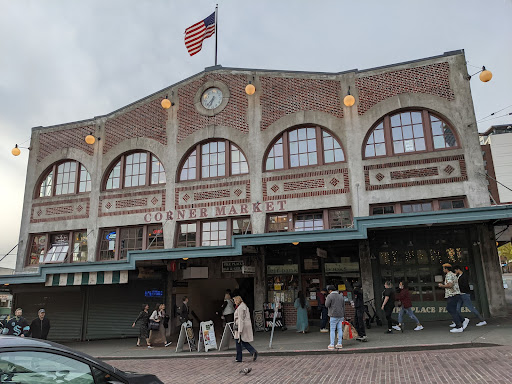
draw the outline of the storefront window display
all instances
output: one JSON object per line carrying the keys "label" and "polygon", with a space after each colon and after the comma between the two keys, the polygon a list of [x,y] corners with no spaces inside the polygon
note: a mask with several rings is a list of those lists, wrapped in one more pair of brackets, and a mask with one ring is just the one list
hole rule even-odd
{"label": "storefront window display", "polygon": [[351,301],[352,299],[353,284],[357,281],[361,281],[358,249],[356,245],[347,244],[340,248],[335,248],[331,249],[324,264],[324,268],[326,285],[333,285],[345,296],[347,301]]}
{"label": "storefront window display", "polygon": [[82,231],[80,232],[75,232],[73,235],[73,262],[86,262],[88,256],[87,235],[87,231]]}
{"label": "storefront window display", "polygon": [[[469,271],[474,270],[473,260],[470,253],[470,235],[467,228],[432,229],[424,230],[394,231],[376,232],[374,240],[369,241],[373,258],[377,255],[379,278],[376,285],[376,296],[380,297],[379,290],[386,280],[391,280],[397,287],[400,281],[408,281],[413,303],[423,306],[432,306],[431,312],[439,312],[438,307],[444,305],[444,290],[438,288],[438,283],[443,281],[442,264],[447,262],[453,265],[457,264],[468,267]],[[477,278],[469,273],[472,279]],[[440,305],[435,304],[440,301]]]}
{"label": "storefront window display", "polygon": [[268,302],[274,302],[277,300],[284,303],[293,303],[298,294],[299,284],[299,267],[297,254],[290,254],[279,251],[276,251],[267,255],[267,282]]}

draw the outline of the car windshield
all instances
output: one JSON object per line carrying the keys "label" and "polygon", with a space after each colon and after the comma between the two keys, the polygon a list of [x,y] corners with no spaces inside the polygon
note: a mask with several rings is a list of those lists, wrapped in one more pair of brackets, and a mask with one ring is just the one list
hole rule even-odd
{"label": "car windshield", "polygon": [[33,384],[61,383],[68,384],[94,384],[95,382],[89,365],[65,356],[44,352],[28,351],[4,352],[0,353],[0,383]]}

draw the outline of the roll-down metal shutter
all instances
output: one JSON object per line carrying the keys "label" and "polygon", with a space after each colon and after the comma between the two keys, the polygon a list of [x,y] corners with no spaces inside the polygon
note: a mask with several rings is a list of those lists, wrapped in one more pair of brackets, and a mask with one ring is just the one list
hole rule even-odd
{"label": "roll-down metal shutter", "polygon": [[[150,304],[150,313],[153,312],[155,299],[149,300],[144,296],[145,289],[159,288],[162,283],[156,283],[139,282],[130,284],[114,285],[90,286],[88,296],[86,325],[85,340],[133,337],[137,337],[139,333],[139,327],[132,328],[132,324],[141,310],[141,306],[144,302]],[[163,302],[163,298],[159,298],[159,302]]]}
{"label": "roll-down metal shutter", "polygon": [[50,321],[51,326],[48,339],[54,341],[67,341],[80,340],[81,336],[83,302],[80,287],[76,287],[62,291],[62,288],[47,288],[37,292],[21,292],[16,295],[16,306],[23,309],[23,315],[30,324],[34,319],[38,317],[37,313],[39,309],[44,308],[46,312],[46,316]]}

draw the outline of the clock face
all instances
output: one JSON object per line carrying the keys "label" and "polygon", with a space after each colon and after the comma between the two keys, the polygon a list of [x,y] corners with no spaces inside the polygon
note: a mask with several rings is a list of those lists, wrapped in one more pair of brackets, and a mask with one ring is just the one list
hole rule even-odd
{"label": "clock face", "polygon": [[206,90],[201,97],[201,102],[204,108],[209,109],[207,110],[212,110],[218,107],[219,107],[222,102],[223,96],[221,90],[215,87],[213,87]]}

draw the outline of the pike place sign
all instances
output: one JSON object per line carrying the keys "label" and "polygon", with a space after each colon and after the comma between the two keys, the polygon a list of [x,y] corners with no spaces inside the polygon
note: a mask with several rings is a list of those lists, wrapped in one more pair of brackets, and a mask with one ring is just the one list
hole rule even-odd
{"label": "pike place sign", "polygon": [[146,223],[180,220],[192,220],[227,217],[241,215],[246,215],[259,212],[264,212],[262,213],[285,211],[286,200],[276,200],[278,201],[259,202],[218,206],[172,210],[161,212],[146,213],[143,217]]}

